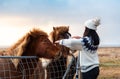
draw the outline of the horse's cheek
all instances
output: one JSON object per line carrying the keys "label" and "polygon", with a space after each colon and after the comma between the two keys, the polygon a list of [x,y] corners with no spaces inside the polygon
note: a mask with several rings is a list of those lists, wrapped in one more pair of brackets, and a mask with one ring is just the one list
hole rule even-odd
{"label": "horse's cheek", "polygon": [[39,57],[42,57],[44,54],[44,49],[42,47],[38,47],[37,49],[36,47],[36,52]]}

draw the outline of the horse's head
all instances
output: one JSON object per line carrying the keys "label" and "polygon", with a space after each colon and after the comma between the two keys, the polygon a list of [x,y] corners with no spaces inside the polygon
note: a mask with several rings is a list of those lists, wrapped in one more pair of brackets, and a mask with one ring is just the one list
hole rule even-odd
{"label": "horse's head", "polygon": [[57,47],[52,43],[50,41],[48,38],[48,35],[44,32],[40,30],[36,29],[33,29],[33,30],[26,34],[22,39],[25,39],[21,42],[20,40],[21,43],[18,48],[19,51],[17,56],[22,56],[20,55],[25,56],[36,56],[44,58],[48,58],[49,59],[57,57],[59,54],[59,48]]}
{"label": "horse's head", "polygon": [[[67,39],[72,36],[71,35],[69,32],[69,26],[59,26],[57,27],[53,27],[53,30],[50,34],[50,38],[53,43],[55,43],[55,41],[62,39]],[[62,54],[65,56],[69,54],[69,48],[65,47],[66,46],[62,46],[58,44],[57,45],[61,50]]]}
{"label": "horse's head", "polygon": [[63,39],[67,39],[72,36],[71,35],[69,32],[69,26],[59,26],[57,27],[53,27],[53,30],[50,35],[52,37],[49,39],[52,39],[53,43],[58,40]]}

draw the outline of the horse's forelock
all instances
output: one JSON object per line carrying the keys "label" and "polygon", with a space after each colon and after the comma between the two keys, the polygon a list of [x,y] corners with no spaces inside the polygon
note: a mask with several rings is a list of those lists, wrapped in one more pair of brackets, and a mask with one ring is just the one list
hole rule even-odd
{"label": "horse's forelock", "polygon": [[56,31],[60,33],[68,32],[69,30],[69,26],[58,26],[60,27],[56,27]]}
{"label": "horse's forelock", "polygon": [[[70,37],[71,35],[69,32],[69,27],[67,26],[61,26],[59,27],[54,27],[53,31],[51,32],[49,36],[51,39],[53,43],[57,40],[64,39],[66,39]],[[69,54],[69,48],[67,48],[63,46],[57,45],[61,50],[62,52],[67,52],[62,55],[65,56]],[[61,49],[61,48],[62,48],[63,49]]]}
{"label": "horse's forelock", "polygon": [[17,56],[21,56],[24,51],[26,50],[26,46],[30,43],[31,39],[31,38],[36,39],[41,36],[41,37],[45,36],[43,37],[48,37],[47,33],[39,29],[34,29],[36,28],[33,29],[27,33],[26,34],[26,35],[22,37],[22,38],[17,41],[17,43],[16,43],[11,47],[8,49],[11,51],[16,52]]}
{"label": "horse's forelock", "polygon": [[[47,33],[41,30],[37,29],[35,29],[31,30],[28,34],[27,32],[26,38],[23,42],[23,44],[22,44],[20,49],[22,50],[21,53],[23,53],[26,49],[26,48],[31,42],[32,41],[39,38],[44,39],[41,37],[48,37]],[[32,47],[32,46],[31,45],[31,47]],[[29,50],[30,50],[30,49],[29,48]]]}
{"label": "horse's forelock", "polygon": [[39,29],[35,29],[34,27],[34,29],[30,31],[29,35],[33,37],[34,38],[42,36],[44,36],[48,37],[47,33]]}
{"label": "horse's forelock", "polygon": [[53,43],[55,41],[59,39],[55,39],[61,34],[70,32],[69,31],[69,26],[56,26],[58,27],[53,27],[53,31],[51,32],[49,36],[50,38],[50,40],[52,40]]}
{"label": "horse's forelock", "polygon": [[[56,40],[65,39],[70,38],[68,37],[72,35],[69,33],[69,26],[57,26],[59,27],[54,27],[53,31],[51,33],[52,37],[51,35],[53,42],[53,44]],[[62,51],[64,50],[65,51],[70,50],[68,48],[64,47],[62,47],[63,48]],[[61,46],[59,46],[60,48],[61,48]],[[66,35],[67,35],[67,36],[66,37]],[[61,38],[61,36],[62,36],[62,37]]]}

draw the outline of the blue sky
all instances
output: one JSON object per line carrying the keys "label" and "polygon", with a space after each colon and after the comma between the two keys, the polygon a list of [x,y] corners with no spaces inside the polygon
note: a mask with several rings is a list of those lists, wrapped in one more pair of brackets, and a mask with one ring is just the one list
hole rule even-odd
{"label": "blue sky", "polygon": [[[83,25],[86,20],[95,17],[100,17],[101,19],[101,24],[98,28],[97,32],[99,33],[101,41],[101,46],[120,46],[120,37],[119,33],[120,25],[120,4],[119,6],[120,0],[0,0],[0,34],[2,43],[0,43],[0,46],[5,46],[13,44],[14,42],[22,36],[23,36],[25,32],[26,32],[33,27],[38,27],[48,32],[50,32],[51,31],[53,26],[57,26],[62,25],[70,26],[70,31],[73,36],[75,35],[79,35],[82,36],[84,30],[84,26]],[[7,40],[5,39],[9,39],[9,41]],[[9,38],[12,37],[14,38]]]}

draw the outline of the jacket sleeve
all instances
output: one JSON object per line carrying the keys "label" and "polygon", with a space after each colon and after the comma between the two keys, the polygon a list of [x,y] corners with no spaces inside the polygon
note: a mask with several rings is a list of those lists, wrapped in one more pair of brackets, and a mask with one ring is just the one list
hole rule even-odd
{"label": "jacket sleeve", "polygon": [[81,50],[82,48],[83,41],[82,43],[83,39],[82,38],[78,39],[73,38],[69,39],[63,39],[59,41],[59,44],[63,45],[73,50]]}

